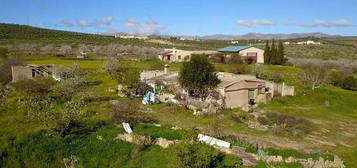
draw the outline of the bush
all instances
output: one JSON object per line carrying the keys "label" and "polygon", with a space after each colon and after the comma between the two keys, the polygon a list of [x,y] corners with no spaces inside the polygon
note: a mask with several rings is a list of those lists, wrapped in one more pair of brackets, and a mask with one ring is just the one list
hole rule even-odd
{"label": "bush", "polygon": [[0,61],[3,60],[7,59],[8,57],[9,52],[8,48],[0,47]]}
{"label": "bush", "polygon": [[142,110],[140,104],[136,103],[135,101],[129,100],[125,100],[114,103],[111,106],[112,110],[111,112],[111,116],[114,121],[115,122],[119,124],[123,122],[126,122],[131,124],[142,123],[151,123],[155,121],[152,117],[148,115],[148,114],[141,111]]}
{"label": "bush", "polygon": [[51,91],[51,87],[56,83],[52,78],[48,77],[37,77],[34,79],[28,79],[19,81],[12,84],[10,85],[17,91],[19,91],[25,93],[29,95],[44,95],[50,92]]}
{"label": "bush", "polygon": [[265,125],[270,125],[270,124],[269,120],[265,117],[259,116],[257,119],[260,124]]}
{"label": "bush", "polygon": [[241,55],[237,54],[233,54],[233,55],[230,56],[232,57],[226,58],[226,63],[229,64],[244,64],[244,60],[242,59]]}
{"label": "bush", "polygon": [[152,61],[152,63],[150,63],[150,69],[153,70],[163,70],[164,68],[164,62],[160,60],[157,58],[149,61]]}
{"label": "bush", "polygon": [[226,63],[226,56],[224,54],[220,53],[217,54],[213,55],[210,57],[210,60],[215,63],[219,63],[224,64]]}
{"label": "bush", "polygon": [[265,73],[260,74],[260,78],[263,79],[275,82],[276,83],[280,83],[284,82],[284,78],[283,77],[280,73],[276,72],[272,72],[274,73],[267,73],[263,74]]}
{"label": "bush", "polygon": [[284,114],[270,113],[268,113],[263,116],[258,117],[258,121],[262,124],[271,126],[275,124],[275,126],[272,130],[273,133],[279,135],[288,134],[297,135],[301,135],[306,134],[310,132],[312,126],[311,122],[305,119],[301,118],[296,118],[296,117]]}
{"label": "bush", "polygon": [[308,120],[300,118],[296,118],[292,116],[288,115],[279,115],[276,122],[277,126],[281,128],[294,135],[301,135],[309,133],[311,129],[312,124]]}
{"label": "bush", "polygon": [[201,168],[205,167],[230,168],[234,168],[238,166],[242,165],[242,160],[229,156],[226,155],[218,151],[213,148],[201,143],[181,143],[174,146],[174,155],[175,159],[173,162],[172,167],[183,168]]}
{"label": "bush", "polygon": [[247,74],[251,72],[251,71],[248,65],[244,64],[233,64],[229,66],[229,72],[236,74]]}
{"label": "bush", "polygon": [[133,94],[137,96],[142,96],[149,92],[150,90],[152,93],[153,89],[151,86],[147,84],[142,82],[139,82],[135,84],[130,88]]}
{"label": "bush", "polygon": [[334,86],[341,87],[342,87],[343,82],[345,77],[343,73],[340,71],[335,70],[331,71],[328,75],[327,80],[327,82],[330,84]]}
{"label": "bush", "polygon": [[233,113],[231,116],[232,120],[237,121],[235,122],[241,123],[246,122],[244,121],[248,120],[248,117],[245,113],[241,114]]}
{"label": "bush", "polygon": [[357,79],[351,76],[348,77],[347,77],[343,80],[342,84],[342,88],[348,90],[350,90],[357,91]]}

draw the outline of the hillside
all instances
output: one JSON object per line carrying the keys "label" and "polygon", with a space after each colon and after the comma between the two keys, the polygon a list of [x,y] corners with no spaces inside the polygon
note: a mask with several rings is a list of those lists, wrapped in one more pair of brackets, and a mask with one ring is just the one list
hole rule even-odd
{"label": "hillside", "polygon": [[[229,45],[233,45],[227,40],[203,40],[199,41],[191,40],[183,40],[157,37],[152,37],[146,40],[132,39],[121,39],[110,36],[55,30],[46,29],[22,25],[10,24],[0,24],[0,47],[4,47],[10,49],[10,57],[18,57],[28,59],[51,58],[74,58],[80,51],[87,52],[90,58],[95,59],[100,59],[109,55],[124,55],[125,59],[140,59],[140,54],[150,52],[149,56],[144,56],[144,58],[150,58],[157,55],[156,49],[170,48],[175,47],[179,49],[192,50],[214,50]],[[284,35],[284,37],[301,37],[283,41],[291,41],[296,42],[306,40],[320,41],[323,45],[285,45],[286,49],[286,56],[296,58],[309,58],[332,59],[338,59],[343,58],[357,60],[357,37],[330,36],[319,33],[313,33],[311,34],[296,34]],[[264,49],[265,44],[264,40],[259,43],[255,40],[239,40],[239,45],[247,45],[252,44]],[[261,37],[265,37],[266,34],[250,34],[256,38]],[[303,37],[309,35],[314,37]]]}
{"label": "hillside", "polygon": [[76,44],[114,44],[129,45],[143,47],[168,48],[173,46],[183,49],[197,50],[198,49],[210,49],[225,46],[227,42],[212,40],[202,42],[198,41],[184,41],[169,39],[163,39],[171,43],[162,43],[148,41],[144,40],[134,39],[125,39],[115,38],[112,36],[108,36],[97,34],[90,34],[84,33],[55,30],[41,28],[24,25],[10,24],[0,23],[0,44],[4,45],[9,44],[16,44],[25,42],[48,43],[52,43],[59,44],[63,43]]}

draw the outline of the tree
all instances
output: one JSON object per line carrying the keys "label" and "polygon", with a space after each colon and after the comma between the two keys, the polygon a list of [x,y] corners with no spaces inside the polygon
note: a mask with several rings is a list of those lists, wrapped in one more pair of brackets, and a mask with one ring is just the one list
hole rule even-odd
{"label": "tree", "polygon": [[183,64],[183,66],[180,71],[179,77],[179,81],[182,87],[186,88],[193,96],[203,97],[207,96],[207,93],[212,89],[216,87],[220,82],[215,72],[215,70],[214,65],[210,63],[206,56],[202,55],[193,55],[190,61]]}
{"label": "tree", "polygon": [[266,64],[270,64],[271,55],[271,51],[269,43],[269,41],[267,41],[266,44],[264,54],[264,61]]}
{"label": "tree", "polygon": [[313,90],[320,87],[324,82],[326,78],[328,73],[326,67],[322,66],[324,65],[317,64],[313,64],[309,63],[311,64],[307,64],[301,67],[301,70],[299,74],[299,77],[302,83],[306,85],[310,85],[312,89]]}
{"label": "tree", "polygon": [[64,68],[60,70],[58,72],[62,80],[56,85],[55,84],[54,89],[59,95],[67,100],[70,100],[75,93],[78,92],[78,88],[82,86],[84,86],[88,83],[86,73],[80,68],[78,64],[73,64],[71,68]]}
{"label": "tree", "polygon": [[62,137],[67,135],[71,125],[79,120],[81,114],[80,110],[84,103],[80,101],[79,102],[75,101],[69,101],[64,104],[64,109],[61,110],[56,107],[53,99],[49,97],[37,99],[29,99],[26,101],[27,115],[28,119],[36,122],[57,133]]}
{"label": "tree", "polygon": [[274,65],[277,64],[278,60],[277,55],[277,49],[275,44],[275,40],[273,40],[272,43],[270,55],[270,61],[269,63]]}
{"label": "tree", "polygon": [[104,64],[104,67],[103,67],[106,72],[112,77],[113,77],[113,76],[116,72],[118,69],[118,60],[116,58],[112,57],[108,57]]}
{"label": "tree", "polygon": [[140,81],[140,71],[138,69],[134,68],[123,67],[119,67],[117,71],[114,76],[114,77],[118,82],[118,83],[123,85],[126,86],[130,87],[134,85],[135,84]]}
{"label": "tree", "polygon": [[285,55],[284,51],[285,53],[284,49],[285,50],[282,42],[280,40],[279,42],[277,51],[277,55],[276,64],[278,65],[282,65],[284,62],[284,53]]}

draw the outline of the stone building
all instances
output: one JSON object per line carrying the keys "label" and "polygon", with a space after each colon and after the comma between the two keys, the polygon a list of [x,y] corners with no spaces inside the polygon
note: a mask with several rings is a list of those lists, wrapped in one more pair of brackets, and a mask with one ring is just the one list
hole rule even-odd
{"label": "stone building", "polygon": [[16,82],[22,80],[28,79],[32,79],[38,76],[48,76],[52,77],[56,80],[60,80],[60,78],[58,74],[56,72],[56,68],[52,65],[27,65],[25,66],[13,66],[11,67],[12,73],[12,82]]}

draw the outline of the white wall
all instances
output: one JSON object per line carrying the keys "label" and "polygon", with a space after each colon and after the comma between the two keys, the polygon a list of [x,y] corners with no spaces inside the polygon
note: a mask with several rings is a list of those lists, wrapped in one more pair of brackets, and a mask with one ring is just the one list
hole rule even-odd
{"label": "white wall", "polygon": [[247,53],[252,52],[258,53],[257,54],[257,63],[264,63],[264,50],[254,47],[249,47],[251,48],[248,48],[239,52],[240,55],[244,57],[245,56],[247,56]]}

